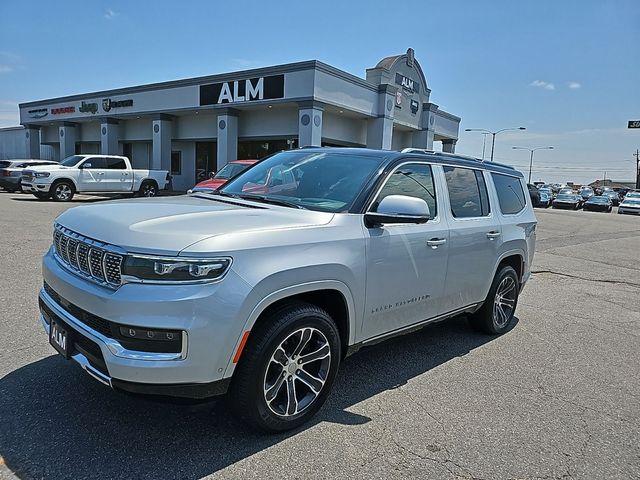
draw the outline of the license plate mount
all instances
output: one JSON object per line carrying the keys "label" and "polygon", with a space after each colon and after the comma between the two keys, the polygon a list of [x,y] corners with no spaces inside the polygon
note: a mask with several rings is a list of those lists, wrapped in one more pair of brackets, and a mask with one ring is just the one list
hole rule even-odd
{"label": "license plate mount", "polygon": [[52,318],[50,325],[49,340],[51,345],[62,355],[68,360],[70,357],[71,347],[73,338],[72,337],[72,331],[62,323]]}

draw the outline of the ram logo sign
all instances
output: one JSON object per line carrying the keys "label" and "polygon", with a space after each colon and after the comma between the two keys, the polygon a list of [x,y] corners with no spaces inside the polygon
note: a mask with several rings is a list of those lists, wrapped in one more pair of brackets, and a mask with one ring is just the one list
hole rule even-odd
{"label": "ram logo sign", "polygon": [[200,105],[216,105],[238,103],[251,101],[284,98],[284,75],[276,75],[274,76],[261,77],[204,85],[200,86]]}

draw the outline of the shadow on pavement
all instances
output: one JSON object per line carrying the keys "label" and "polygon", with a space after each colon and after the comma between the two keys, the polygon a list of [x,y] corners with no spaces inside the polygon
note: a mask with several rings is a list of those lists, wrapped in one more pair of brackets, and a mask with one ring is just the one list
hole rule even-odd
{"label": "shadow on pavement", "polygon": [[493,337],[476,333],[468,327],[464,316],[433,325],[418,332],[365,349],[345,360],[328,401],[312,422],[295,431],[274,435],[257,433],[235,419],[223,400],[197,405],[177,405],[130,397],[113,391],[93,380],[76,365],[54,355],[17,369],[0,380],[0,453],[7,467],[20,478],[82,478],[99,476],[105,478],[171,478],[194,479],[203,477],[268,448],[321,422],[331,422],[348,425],[367,423],[371,419],[346,411],[349,407],[384,391],[398,387],[435,367],[491,341]]}

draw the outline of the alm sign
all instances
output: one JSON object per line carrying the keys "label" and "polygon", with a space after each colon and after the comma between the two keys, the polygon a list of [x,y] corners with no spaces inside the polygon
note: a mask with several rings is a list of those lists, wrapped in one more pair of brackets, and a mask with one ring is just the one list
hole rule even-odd
{"label": "alm sign", "polygon": [[200,105],[216,105],[236,103],[269,99],[276,99],[284,97],[284,75],[271,76],[231,81],[205,85],[200,86]]}

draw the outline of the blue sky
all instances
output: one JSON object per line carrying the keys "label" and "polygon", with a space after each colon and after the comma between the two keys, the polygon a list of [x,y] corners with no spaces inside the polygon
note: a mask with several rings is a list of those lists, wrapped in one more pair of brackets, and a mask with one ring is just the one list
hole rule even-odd
{"label": "blue sky", "polygon": [[481,156],[482,134],[464,132],[464,128],[498,129],[523,125],[527,130],[497,136],[495,159],[528,168],[528,152],[511,150],[514,145],[530,147],[552,145],[556,149],[536,152],[533,180],[588,182],[607,173],[607,178],[633,179],[635,149],[640,147],[640,130],[627,130],[627,121],[640,118],[640,0],[432,1],[282,2],[148,1],[65,1],[61,2],[0,0],[0,127],[18,124],[17,102],[311,59],[317,59],[360,76],[384,57],[414,48],[432,90],[432,102],[462,118],[458,153]]}

